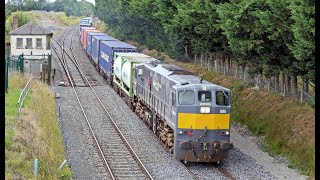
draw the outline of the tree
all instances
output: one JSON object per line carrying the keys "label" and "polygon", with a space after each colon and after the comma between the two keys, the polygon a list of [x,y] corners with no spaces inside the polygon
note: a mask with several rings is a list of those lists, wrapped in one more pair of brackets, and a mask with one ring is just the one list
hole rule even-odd
{"label": "tree", "polygon": [[294,40],[292,44],[293,45],[289,45],[291,51],[294,56],[298,61],[295,61],[294,65],[298,68],[299,74],[311,80],[312,83],[315,83],[315,0],[301,0],[303,1],[296,0],[292,0],[289,7],[292,14],[291,18],[293,22],[291,26],[294,36]]}

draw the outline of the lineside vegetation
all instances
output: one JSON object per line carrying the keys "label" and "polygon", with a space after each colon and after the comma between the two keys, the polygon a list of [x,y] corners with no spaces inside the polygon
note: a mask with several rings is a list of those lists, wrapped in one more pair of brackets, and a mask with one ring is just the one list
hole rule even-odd
{"label": "lineside vegetation", "polygon": [[25,102],[18,120],[17,117],[17,104],[21,87],[22,89],[30,76],[26,75],[24,77],[17,74],[11,76],[9,79],[9,90],[5,97],[5,168],[5,179],[34,179],[33,170],[33,163],[34,159],[38,159],[39,163],[38,178],[41,179],[70,179],[72,176],[71,172],[68,166],[64,166],[61,171],[58,168],[65,158],[64,149],[61,133],[58,124],[56,112],[56,106],[53,94],[52,93],[47,85],[37,81],[33,81],[31,92]]}
{"label": "lineside vegetation", "polygon": [[8,16],[5,23],[5,42],[6,44],[10,43],[10,39],[9,32],[12,31],[13,18],[14,16],[18,16],[18,27],[19,27],[29,22],[33,22],[37,23],[40,19],[46,18],[54,20],[58,25],[63,26],[72,26],[78,24],[81,18],[83,18],[84,17],[73,16],[69,16],[69,17],[63,12],[51,12],[46,14],[27,11],[29,12],[23,11],[16,11],[18,12],[13,12],[9,15]]}
{"label": "lineside vegetation", "polygon": [[[314,97],[310,97],[311,107],[294,99],[276,94],[263,91],[257,91],[245,82],[217,74],[211,71],[207,71],[198,65],[184,61],[192,59],[197,55],[222,54],[222,64],[231,60],[233,64],[255,76],[259,75],[275,82],[275,89],[279,88],[280,76],[284,84],[289,84],[295,95],[299,89],[299,79],[302,84],[301,91],[308,91],[310,86],[314,87],[315,74],[315,0],[309,0],[226,0],[218,0],[214,1],[204,0],[185,1],[171,0],[96,0],[95,13],[107,25],[99,29],[107,28],[106,33],[111,32],[114,37],[125,41],[138,42],[134,45],[142,44],[139,49],[149,48],[158,50],[150,52],[144,50],[144,53],[159,59],[168,61],[191,71],[196,75],[214,83],[233,89],[233,98],[232,121],[248,126],[253,133],[264,138],[263,149],[274,155],[282,154],[289,158],[290,166],[299,168],[303,174],[314,176],[315,170],[315,122]],[[171,60],[165,54],[184,62]]]}
{"label": "lineside vegetation", "polygon": [[[101,20],[105,21],[109,28],[122,40],[133,40],[149,47],[165,53],[178,60],[193,59],[202,56],[206,57],[213,55],[212,59],[218,60],[222,64],[232,65],[248,73],[254,77],[258,75],[275,84],[274,91],[279,91],[280,87],[287,83],[285,92],[291,92],[295,96],[299,96],[298,91],[309,92],[309,85],[314,88],[315,72],[315,0],[192,0],[187,1],[171,0],[96,0],[95,13]],[[299,88],[299,79],[303,79],[304,87]]]}
{"label": "lineside vegetation", "polygon": [[315,110],[306,104],[292,98],[282,96],[276,93],[272,93],[260,90],[256,90],[248,84],[240,80],[224,76],[213,71],[209,71],[198,65],[191,63],[183,63],[172,59],[165,54],[152,50],[145,49],[143,53],[159,59],[163,58],[166,62],[171,63],[186,69],[198,76],[213,83],[219,84],[232,90],[232,113],[231,117],[232,122],[239,123],[247,126],[253,134],[262,137],[264,141],[261,148],[266,151],[272,156],[282,155],[289,158],[289,167],[298,168],[304,175],[315,176]]}

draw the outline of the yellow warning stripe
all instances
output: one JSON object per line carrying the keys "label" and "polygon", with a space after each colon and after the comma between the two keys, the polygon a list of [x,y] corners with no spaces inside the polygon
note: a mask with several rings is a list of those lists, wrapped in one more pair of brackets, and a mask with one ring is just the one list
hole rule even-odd
{"label": "yellow warning stripe", "polygon": [[187,129],[205,129],[206,126],[208,130],[223,129],[229,129],[230,121],[230,114],[204,114],[184,113],[178,113],[178,128]]}

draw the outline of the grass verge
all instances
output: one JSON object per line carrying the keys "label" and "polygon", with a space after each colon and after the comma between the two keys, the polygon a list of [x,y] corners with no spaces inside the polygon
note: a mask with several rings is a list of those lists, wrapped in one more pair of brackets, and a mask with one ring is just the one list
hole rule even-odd
{"label": "grass verge", "polygon": [[[282,155],[289,159],[289,167],[298,168],[303,174],[314,177],[315,173],[315,109],[306,103],[302,103],[295,99],[288,97],[284,97],[278,94],[261,90],[257,91],[246,83],[240,80],[225,76],[205,69],[197,64],[191,63],[183,63],[172,59],[164,53],[158,52],[155,50],[150,50],[144,46],[132,41],[127,42],[134,45],[143,53],[160,60],[179,66],[192,72],[197,76],[213,83],[218,84],[231,89],[232,93],[232,121],[240,123],[248,127],[255,135],[263,137],[264,141],[262,149],[268,152],[271,156]],[[112,30],[105,25],[99,28],[103,32],[112,35]]]}
{"label": "grass verge", "polygon": [[59,25],[70,26],[76,25],[79,24],[80,20],[84,17],[70,16],[69,17],[63,12],[57,12],[51,13],[52,12],[48,13],[48,18],[50,19],[54,19]]}
{"label": "grass verge", "polygon": [[70,179],[72,175],[70,169],[65,165],[62,170],[58,170],[58,167],[65,158],[64,149],[56,115],[56,108],[53,94],[50,91],[48,86],[38,81],[34,81],[32,84],[32,93],[29,94],[27,99],[24,103],[24,107],[17,120],[17,103],[19,96],[20,89],[24,86],[30,76],[23,77],[18,75],[12,75],[9,80],[9,87],[8,94],[6,94],[6,101],[5,120],[6,124],[5,131],[5,179],[35,179],[33,175],[33,163],[34,159],[38,159],[39,163],[38,179]]}
{"label": "grass verge", "polygon": [[298,100],[288,97],[284,97],[278,94],[261,90],[258,91],[251,87],[246,83],[240,80],[229,77],[210,71],[208,71],[200,66],[192,63],[184,63],[176,61],[163,54],[153,50],[144,49],[143,53],[158,58],[163,58],[167,62],[181,67],[190,71],[200,77],[213,83],[232,89],[232,121],[240,123],[248,127],[255,135],[263,137],[264,141],[262,149],[268,152],[271,156],[282,155],[289,159],[289,167],[299,168],[304,175],[314,176],[315,172],[315,110],[304,103],[300,103]]}

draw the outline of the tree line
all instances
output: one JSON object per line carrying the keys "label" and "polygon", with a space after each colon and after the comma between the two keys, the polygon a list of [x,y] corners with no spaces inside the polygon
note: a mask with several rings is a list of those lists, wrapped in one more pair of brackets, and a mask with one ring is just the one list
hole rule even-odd
{"label": "tree line", "polygon": [[8,0],[6,4],[5,5],[5,14],[6,18],[12,13],[10,12],[21,11],[41,10],[46,11],[65,12],[67,16],[73,15],[74,16],[90,16],[92,12],[93,8],[93,4],[90,3],[84,0],[79,1],[75,0],[57,0],[53,2],[52,2],[45,0],[37,0],[39,1],[31,0],[25,0],[21,2],[21,0]]}
{"label": "tree line", "polygon": [[[190,0],[186,1],[178,0],[96,0],[95,15],[107,23],[108,27],[122,39],[134,40],[151,48],[166,52],[171,56],[178,59],[190,59],[202,58],[210,60],[212,56],[219,54],[218,63],[225,64],[226,67],[235,66],[244,72],[246,72],[251,76],[262,76],[270,81],[274,82],[274,88],[290,91],[298,91],[298,81],[304,82],[302,91],[309,91],[309,84],[314,85],[315,73],[315,0]],[[279,82],[281,78],[283,82]]]}

